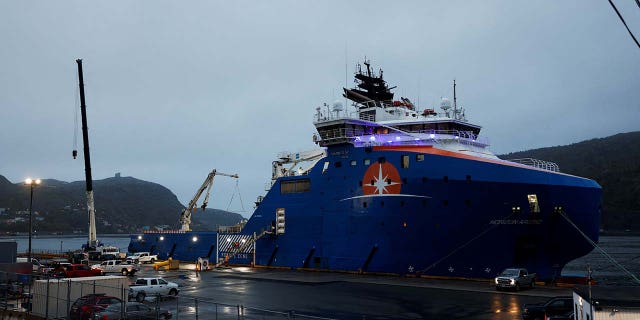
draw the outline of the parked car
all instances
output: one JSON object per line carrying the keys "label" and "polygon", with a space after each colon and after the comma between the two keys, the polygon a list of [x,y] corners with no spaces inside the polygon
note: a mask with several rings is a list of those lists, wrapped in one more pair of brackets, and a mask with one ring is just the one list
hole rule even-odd
{"label": "parked car", "polygon": [[90,266],[95,269],[101,269],[105,273],[119,273],[125,276],[129,275],[133,275],[139,270],[136,266],[129,264],[123,262],[118,260],[108,260],[98,264]]}
{"label": "parked car", "polygon": [[[123,309],[123,305],[122,303],[118,303],[110,305],[104,309],[95,313],[94,312],[93,320],[116,320],[125,319],[129,320],[136,319],[169,319],[173,316],[170,311],[166,309],[158,309],[152,308],[142,303],[136,302],[127,302],[124,306],[127,309]],[[122,317],[124,312],[125,317]]]}
{"label": "parked car", "polygon": [[[34,272],[38,272],[44,266],[35,258],[31,258],[32,270]],[[17,263],[27,263],[29,262],[29,258],[19,257],[15,259]]]}
{"label": "parked car", "polygon": [[137,252],[127,257],[126,260],[129,263],[153,263],[158,260],[157,255],[153,255],[148,252]]}
{"label": "parked car", "polygon": [[50,261],[42,268],[41,269],[41,273],[47,275],[54,275],[56,272],[58,276],[64,276],[64,268],[67,266],[71,265],[71,263],[60,260],[60,262],[56,259]]}
{"label": "parked car", "polygon": [[523,286],[527,286],[531,288],[535,287],[535,281],[536,273],[528,273],[527,269],[521,268],[507,268],[500,273],[495,279],[495,285],[497,290],[504,288],[511,288],[517,291]]}
{"label": "parked car", "polygon": [[53,271],[55,275],[60,276],[67,277],[65,278],[79,277],[98,276],[103,275],[103,271],[100,269],[95,269],[83,264],[70,264],[65,266],[60,269],[56,269]]}
{"label": "parked car", "polygon": [[165,296],[169,295],[173,296],[177,296],[179,292],[178,284],[171,282],[169,282],[161,278],[140,278],[136,280],[135,284],[131,285],[129,289],[129,298],[135,298],[136,302],[141,302],[145,300],[146,296],[157,296],[155,295]]}
{"label": "parked car", "polygon": [[532,320],[539,319],[541,320],[548,317],[566,314],[571,311],[573,311],[573,297],[554,297],[544,303],[536,304],[525,304],[523,308],[522,316],[523,320]]}
{"label": "parked car", "polygon": [[104,309],[110,305],[117,303],[121,303],[123,301],[116,297],[108,296],[103,293],[96,294],[90,294],[83,296],[75,301],[70,309],[69,320],[85,320],[90,319],[95,311]]}

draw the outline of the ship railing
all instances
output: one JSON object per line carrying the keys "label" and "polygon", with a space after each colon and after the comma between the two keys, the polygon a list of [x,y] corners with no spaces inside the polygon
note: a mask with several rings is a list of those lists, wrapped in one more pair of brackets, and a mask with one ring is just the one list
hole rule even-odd
{"label": "ship railing", "polygon": [[231,226],[218,226],[217,231],[220,235],[222,233],[233,234],[240,233],[246,224],[246,220],[244,220],[239,223],[235,225]]}
{"label": "ship railing", "polygon": [[241,232],[242,228],[241,226],[218,226],[217,231],[218,233],[231,234],[236,234]]}
{"label": "ship railing", "polygon": [[364,131],[356,129],[350,128],[335,128],[337,129],[323,130],[319,130],[320,138],[321,139],[319,142],[321,146],[332,144],[347,142],[351,142],[356,137],[364,134]]}
{"label": "ship railing", "polygon": [[[408,132],[396,131],[392,128],[380,128],[386,131],[383,133],[365,133],[364,130],[356,128],[336,128],[319,130],[320,139],[318,142],[320,146],[324,146],[342,143],[352,143],[357,146],[365,144],[372,145],[406,145],[423,144],[430,141],[437,143],[447,141],[454,141],[458,143],[483,148],[489,146],[489,141],[484,137],[480,137],[469,131],[447,130],[421,130]],[[396,137],[409,137],[409,139],[396,139]],[[391,136],[391,144],[389,141]]]}
{"label": "ship railing", "polygon": [[[324,111],[320,110],[315,114],[313,115],[313,119],[314,123],[320,123],[337,120],[344,119],[357,119],[361,118],[358,111],[346,111],[344,110],[339,112],[335,111],[326,110]],[[368,121],[375,121],[375,117],[373,117]]]}
{"label": "ship railing", "polygon": [[507,161],[513,162],[533,167],[537,168],[556,172],[560,172],[559,166],[556,163],[532,158],[521,158],[519,159],[507,159]]}
{"label": "ship railing", "polygon": [[371,113],[359,113],[358,118],[361,120],[373,122],[375,122],[375,114]]}

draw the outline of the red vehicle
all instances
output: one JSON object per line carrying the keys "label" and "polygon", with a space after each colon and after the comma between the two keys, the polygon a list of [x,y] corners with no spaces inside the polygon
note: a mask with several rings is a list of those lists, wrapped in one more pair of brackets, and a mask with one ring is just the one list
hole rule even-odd
{"label": "red vehicle", "polygon": [[103,275],[103,271],[100,269],[90,267],[84,264],[72,264],[63,266],[60,270],[54,271],[60,276],[68,278],[76,277],[80,277],[97,276]]}
{"label": "red vehicle", "polygon": [[82,297],[75,301],[71,307],[69,315],[69,319],[74,320],[85,320],[90,319],[95,312],[101,311],[110,305],[118,303],[122,303],[121,299],[103,294],[90,294]]}

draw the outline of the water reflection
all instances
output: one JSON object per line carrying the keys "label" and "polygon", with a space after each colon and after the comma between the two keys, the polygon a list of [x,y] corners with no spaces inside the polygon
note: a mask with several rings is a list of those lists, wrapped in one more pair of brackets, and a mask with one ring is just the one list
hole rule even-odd
{"label": "water reflection", "polygon": [[504,295],[496,294],[492,296],[491,305],[490,307],[493,314],[491,318],[495,320],[512,319],[520,319],[521,307],[522,302],[519,295]]}

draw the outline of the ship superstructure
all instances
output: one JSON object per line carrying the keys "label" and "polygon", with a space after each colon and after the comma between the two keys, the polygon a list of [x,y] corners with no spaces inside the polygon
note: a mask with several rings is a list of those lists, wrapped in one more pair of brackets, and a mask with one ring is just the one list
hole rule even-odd
{"label": "ship superstructure", "polygon": [[[133,235],[129,250],[154,251],[165,257],[171,254],[175,259],[190,260],[202,257],[239,263],[296,268],[404,274],[410,273],[462,277],[492,277],[503,268],[514,266],[526,267],[544,280],[558,275],[566,263],[591,251],[592,247],[582,234],[597,242],[601,207],[601,187],[591,180],[562,173],[554,163],[531,159],[509,161],[500,159],[489,150],[488,140],[480,136],[481,127],[467,121],[464,110],[446,98],[442,100],[438,111],[429,108],[420,110],[407,98],[395,99],[381,72],[374,73],[366,60],[366,69],[357,66],[355,89],[344,88],[344,97],[352,102],[352,112],[338,102],[316,108],[314,123],[318,132],[313,138],[318,148],[310,152],[282,154],[275,162],[269,192],[257,202],[256,210],[244,227],[200,234],[182,233],[160,237],[156,234]],[[308,166],[298,166],[304,160]]]}

